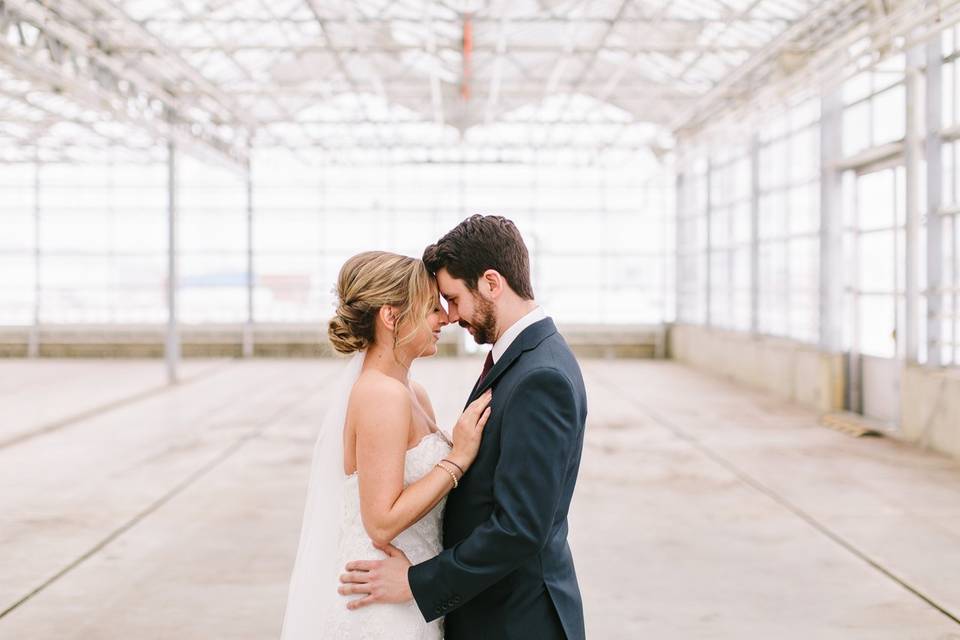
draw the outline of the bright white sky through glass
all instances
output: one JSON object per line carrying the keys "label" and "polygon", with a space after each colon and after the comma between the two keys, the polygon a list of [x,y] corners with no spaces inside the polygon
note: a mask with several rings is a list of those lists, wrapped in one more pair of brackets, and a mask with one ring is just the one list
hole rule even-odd
{"label": "bright white sky through glass", "polygon": [[[516,221],[531,250],[534,285],[539,299],[558,320],[575,323],[630,323],[663,321],[672,306],[672,188],[668,169],[646,151],[629,157],[611,156],[606,163],[585,166],[497,164],[304,165],[284,153],[259,155],[253,166],[255,316],[258,322],[315,323],[327,318],[333,309],[332,288],[342,261],[361,250],[381,249],[419,256],[423,248],[472,212],[504,215]],[[166,178],[164,165],[117,164],[47,165],[40,168],[40,310],[44,323],[153,323],[165,320]],[[181,161],[179,203],[180,316],[185,323],[236,323],[246,319],[246,190],[241,174],[185,158]],[[32,166],[5,173],[1,188],[11,206],[3,221],[1,285],[5,293],[3,324],[31,323],[38,275],[34,268]]]}

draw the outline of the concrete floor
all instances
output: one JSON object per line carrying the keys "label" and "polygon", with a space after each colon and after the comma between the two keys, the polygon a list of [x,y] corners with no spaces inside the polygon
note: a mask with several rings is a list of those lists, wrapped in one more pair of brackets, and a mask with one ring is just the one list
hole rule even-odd
{"label": "concrete floor", "polygon": [[[960,463],[885,439],[854,439],[816,425],[817,415],[669,361],[583,361],[591,405],[587,444],[572,516],[571,539],[585,600],[588,634],[591,639],[960,639]],[[266,639],[278,636],[290,569],[296,548],[312,444],[337,364],[330,361],[258,360],[190,363],[193,379],[173,389],[156,391],[160,362],[7,361],[0,364],[3,416],[0,426],[0,639]],[[451,425],[481,361],[439,359],[418,364],[418,376],[430,391],[443,424]]]}

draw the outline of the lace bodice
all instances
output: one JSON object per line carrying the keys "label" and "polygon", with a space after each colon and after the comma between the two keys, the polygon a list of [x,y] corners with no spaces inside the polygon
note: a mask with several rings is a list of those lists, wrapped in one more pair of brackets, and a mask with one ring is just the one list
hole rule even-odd
{"label": "lace bodice", "polygon": [[[442,620],[426,623],[415,602],[370,605],[353,611],[347,609],[348,602],[361,596],[342,596],[338,594],[339,577],[350,560],[381,560],[387,556],[374,547],[362,524],[359,495],[359,480],[356,475],[344,476],[343,469],[346,417],[352,390],[362,373],[367,354],[361,350],[351,358],[335,385],[314,446],[300,538],[291,577],[281,636],[285,640],[442,640]],[[441,552],[441,520],[446,501],[441,501],[434,509],[391,541],[416,564]],[[404,484],[409,485],[431,472],[435,464],[450,453],[450,445],[443,433],[435,432],[424,438],[404,454]],[[410,426],[436,428],[434,418],[422,410],[415,387],[409,386],[413,407],[420,411]]]}
{"label": "lace bodice", "polygon": [[[447,498],[443,498],[439,504],[420,520],[398,535],[393,544],[407,555],[412,563],[418,563],[437,555],[442,549],[440,534],[442,511]],[[363,526],[360,508],[358,477],[355,473],[344,480],[344,515],[341,548],[360,555],[348,555],[348,559],[364,559],[370,555],[371,542]],[[437,462],[449,454],[451,448],[441,432],[434,432],[424,437],[417,445],[407,451],[404,470],[404,487],[415,482],[431,471]]]}
{"label": "lace bodice", "polygon": [[[439,640],[442,636],[442,628],[438,621],[427,624],[413,601],[399,605],[372,605],[352,612],[346,609],[346,601],[357,596],[343,597],[343,606],[332,614],[326,638],[381,640],[387,638],[407,640]],[[363,526],[360,508],[358,476],[354,474],[344,478],[344,510],[340,540],[339,558],[342,566],[352,560],[376,560],[386,558],[385,554],[374,547]],[[443,498],[430,512],[396,537],[393,542],[414,564],[427,560],[441,552],[441,521],[446,498]],[[426,436],[405,454],[404,487],[428,474],[439,461],[450,453],[451,446],[442,432],[437,431]]]}

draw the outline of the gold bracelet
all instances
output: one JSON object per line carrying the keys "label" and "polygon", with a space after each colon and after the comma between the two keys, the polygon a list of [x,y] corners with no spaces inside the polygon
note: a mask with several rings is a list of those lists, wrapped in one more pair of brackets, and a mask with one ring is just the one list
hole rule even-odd
{"label": "gold bracelet", "polygon": [[460,471],[461,477],[466,474],[465,473],[465,472],[461,466],[451,460],[445,458],[441,460],[441,462],[445,462],[450,464],[454,466]]}
{"label": "gold bracelet", "polygon": [[435,466],[442,469],[449,474],[453,482],[453,489],[456,489],[458,486],[458,481],[455,474],[449,469],[438,462]]}
{"label": "gold bracelet", "polygon": [[[459,466],[446,459],[442,459],[438,464],[442,465],[444,469],[452,473],[457,476],[456,472],[450,467],[443,465],[443,463],[447,463],[453,465],[457,470],[461,470]],[[462,471],[457,480],[462,480],[463,474]]]}

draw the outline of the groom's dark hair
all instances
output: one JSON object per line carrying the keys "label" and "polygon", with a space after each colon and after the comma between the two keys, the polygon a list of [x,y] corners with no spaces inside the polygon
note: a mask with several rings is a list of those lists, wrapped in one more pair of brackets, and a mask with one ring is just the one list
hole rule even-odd
{"label": "groom's dark hair", "polygon": [[464,280],[469,290],[476,291],[478,280],[487,269],[494,269],[504,277],[512,290],[522,298],[528,300],[535,299],[530,279],[529,253],[518,229],[512,221],[502,216],[476,214],[465,219],[434,244],[429,245],[425,250],[422,259],[429,271],[434,274],[444,267],[452,277]]}

